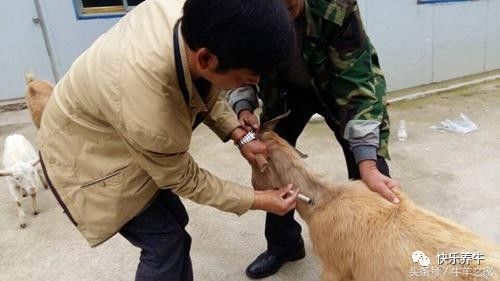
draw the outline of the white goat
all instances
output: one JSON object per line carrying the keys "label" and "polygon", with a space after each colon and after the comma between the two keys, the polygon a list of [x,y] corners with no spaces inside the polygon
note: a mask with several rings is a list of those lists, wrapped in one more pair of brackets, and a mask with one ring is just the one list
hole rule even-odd
{"label": "white goat", "polygon": [[9,191],[17,205],[19,221],[19,225],[22,229],[26,227],[24,211],[21,206],[21,198],[23,193],[31,195],[32,199],[33,214],[36,215],[39,213],[36,196],[39,185],[44,185],[47,189],[47,184],[39,166],[37,166],[40,160],[32,145],[24,136],[17,134],[12,134],[5,139],[3,157],[4,170],[0,170],[0,176],[6,176],[9,189]]}

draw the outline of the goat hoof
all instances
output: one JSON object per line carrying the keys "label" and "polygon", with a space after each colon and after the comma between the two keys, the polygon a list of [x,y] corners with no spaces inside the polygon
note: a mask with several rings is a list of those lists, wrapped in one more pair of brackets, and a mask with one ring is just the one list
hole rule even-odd
{"label": "goat hoof", "polygon": [[33,213],[35,216],[39,214],[39,211],[34,211],[34,213]]}
{"label": "goat hoof", "polygon": [[20,226],[20,228],[24,229],[26,227],[26,223],[21,223]]}

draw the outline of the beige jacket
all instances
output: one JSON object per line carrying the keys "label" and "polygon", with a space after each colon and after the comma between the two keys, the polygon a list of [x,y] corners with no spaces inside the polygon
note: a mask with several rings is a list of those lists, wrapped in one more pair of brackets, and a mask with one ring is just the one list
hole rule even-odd
{"label": "beige jacket", "polygon": [[39,147],[48,174],[56,193],[68,214],[92,247],[115,235],[124,224],[143,210],[154,197],[159,188],[169,189],[179,195],[200,203],[240,215],[246,212],[254,202],[253,190],[221,179],[198,167],[188,152],[196,114],[206,112],[207,116],[204,121],[221,139],[226,140],[231,131],[239,125],[235,115],[215,88],[211,89],[208,100],[205,104],[197,92],[189,74],[183,40],[180,33],[180,46],[183,68],[190,99],[187,105],[178,86],[173,47],[173,28],[181,13],[183,1],[171,0],[148,0],[123,17],[116,25],[103,35],[76,60],[68,72],[55,87],[54,92],[44,112],[38,138]]}

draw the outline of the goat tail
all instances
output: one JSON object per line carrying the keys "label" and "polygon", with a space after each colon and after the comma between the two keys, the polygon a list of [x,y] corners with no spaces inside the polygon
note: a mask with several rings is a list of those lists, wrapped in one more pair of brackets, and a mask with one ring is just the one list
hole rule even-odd
{"label": "goat tail", "polygon": [[35,81],[35,77],[33,73],[31,72],[26,72],[25,74],[25,78],[26,84],[28,84],[34,81]]}

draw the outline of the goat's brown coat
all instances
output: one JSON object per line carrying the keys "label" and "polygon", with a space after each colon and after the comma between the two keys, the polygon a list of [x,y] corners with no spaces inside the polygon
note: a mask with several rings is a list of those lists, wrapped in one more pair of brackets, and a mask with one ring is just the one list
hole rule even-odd
{"label": "goat's brown coat", "polygon": [[32,118],[35,125],[39,130],[40,124],[43,111],[52,93],[54,86],[50,82],[41,80],[35,80],[32,74],[28,73],[26,76],[27,89],[25,98],[27,106],[31,113]]}
{"label": "goat's brown coat", "polygon": [[425,280],[421,278],[410,278],[410,270],[413,266],[418,270],[421,265],[413,263],[411,256],[413,251],[422,250],[431,260],[431,266],[437,266],[435,256],[440,252],[482,252],[486,260],[481,262],[480,268],[492,267],[495,275],[490,279],[463,275],[458,277],[449,272],[444,277],[440,276],[439,280],[500,280],[500,247],[488,242],[461,226],[418,207],[401,192],[396,192],[401,201],[400,205],[393,205],[377,194],[369,190],[363,182],[358,180],[342,183],[328,183],[309,171],[299,156],[291,146],[273,132],[265,132],[259,136],[269,147],[268,167],[263,173],[253,167],[252,182],[256,189],[284,186],[289,183],[293,183],[306,195],[312,198],[314,205],[297,202],[297,210],[309,227],[310,238],[316,253],[321,259],[323,267],[322,280],[343,281],[351,280],[362,281],[384,281]]}

